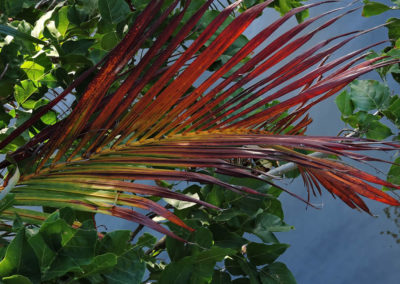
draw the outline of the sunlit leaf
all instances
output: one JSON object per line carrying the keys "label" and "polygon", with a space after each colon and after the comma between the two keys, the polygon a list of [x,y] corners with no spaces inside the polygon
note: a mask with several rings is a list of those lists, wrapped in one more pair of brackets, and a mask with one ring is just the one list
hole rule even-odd
{"label": "sunlit leaf", "polygon": [[390,9],[391,8],[381,3],[372,1],[364,0],[364,5],[363,9],[362,14],[364,17],[368,17],[381,14],[382,13]]}
{"label": "sunlit leaf", "polygon": [[24,33],[14,28],[4,25],[0,24],[0,33],[4,35],[9,35],[25,40],[39,44],[47,44],[47,43],[43,41],[31,36],[31,35]]}
{"label": "sunlit leaf", "polygon": [[21,69],[23,69],[26,73],[29,79],[33,81],[37,81],[41,79],[44,75],[45,68],[42,66],[32,61],[26,61],[21,65]]}
{"label": "sunlit leaf", "polygon": [[5,257],[0,263],[0,276],[3,277],[15,274],[28,275],[30,276],[30,280],[37,282],[41,280],[39,263],[33,250],[26,238],[25,228],[21,228],[18,232],[14,239],[11,242],[7,249]]}
{"label": "sunlit leaf", "polygon": [[37,87],[32,80],[24,80],[20,82],[20,84],[15,85],[15,92],[14,96],[16,100],[19,104],[23,104],[29,97],[37,91]]}

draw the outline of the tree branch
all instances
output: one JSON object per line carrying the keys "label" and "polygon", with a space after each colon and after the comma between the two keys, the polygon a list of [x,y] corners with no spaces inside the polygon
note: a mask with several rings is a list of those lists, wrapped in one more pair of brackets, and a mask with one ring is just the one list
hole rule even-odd
{"label": "tree branch", "polygon": [[[266,173],[267,176],[283,176],[284,174],[296,169],[297,169],[297,165],[292,162],[290,162],[278,167],[271,170]],[[321,158],[325,158],[329,156],[328,154],[319,152],[315,152],[308,155],[308,156],[312,157]],[[357,137],[359,134],[358,128],[354,130],[352,130],[352,132],[344,136],[347,138],[352,137]]]}

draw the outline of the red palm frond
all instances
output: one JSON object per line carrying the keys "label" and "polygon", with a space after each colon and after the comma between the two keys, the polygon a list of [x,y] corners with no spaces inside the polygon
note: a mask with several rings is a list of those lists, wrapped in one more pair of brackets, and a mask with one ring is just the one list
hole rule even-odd
{"label": "red palm frond", "polygon": [[[130,206],[152,211],[185,228],[191,229],[170,212],[156,203],[138,195],[150,195],[193,202],[216,210],[215,206],[161,187],[128,182],[132,180],[180,180],[215,184],[243,194],[261,194],[253,189],[224,182],[205,172],[208,167],[226,175],[259,179],[271,184],[271,177],[261,172],[230,163],[231,159],[244,158],[293,162],[298,165],[308,190],[321,192],[320,185],[343,200],[348,206],[370,212],[359,195],[391,205],[400,205],[396,199],[373,187],[370,183],[395,188],[399,187],[341,162],[302,154],[295,150],[302,149],[360,160],[377,160],[355,151],[397,149],[397,145],[353,138],[325,137],[309,137],[301,135],[311,121],[306,114],[310,107],[334,94],[356,78],[374,69],[399,62],[381,57],[358,63],[365,56],[361,54],[376,44],[361,49],[326,63],[327,57],[350,41],[372,30],[348,32],[323,41],[304,51],[300,50],[312,37],[355,9],[343,12],[339,9],[330,11],[297,25],[270,42],[263,45],[282,24],[295,14],[318,5],[335,1],[328,1],[306,5],[295,9],[262,30],[225,63],[200,83],[196,84],[200,77],[235,41],[273,0],[257,5],[240,14],[221,31],[215,34],[241,1],[228,6],[212,22],[172,63],[168,61],[182,42],[191,32],[213,1],[209,0],[184,24],[180,25],[190,1],[181,6],[177,0],[159,14],[163,1],[153,0],[137,18],[124,38],[99,65],[85,92],[67,118],[43,131],[29,143],[29,148],[44,142],[38,153],[35,172],[23,175],[15,189],[17,204],[29,204],[42,205],[51,200],[53,206],[74,205],[77,209],[108,214],[134,221],[175,237],[172,233],[145,216],[121,206]],[[178,11],[170,23],[150,47],[133,69],[125,68],[172,11]],[[36,116],[25,123],[0,144],[2,148],[41,116]],[[310,25],[336,13],[342,13],[327,20],[312,31],[299,36]],[[297,94],[274,105],[267,104],[297,90]],[[27,155],[22,148],[13,157],[22,161]],[[54,102],[86,78],[84,74]],[[281,117],[282,113],[297,107],[289,116]],[[262,77],[272,66],[277,70]],[[52,107],[53,103],[43,109],[41,114]],[[278,66],[285,59],[289,60],[284,66]],[[119,87],[114,91],[110,91],[113,84]],[[291,135],[280,135],[287,130]]]}

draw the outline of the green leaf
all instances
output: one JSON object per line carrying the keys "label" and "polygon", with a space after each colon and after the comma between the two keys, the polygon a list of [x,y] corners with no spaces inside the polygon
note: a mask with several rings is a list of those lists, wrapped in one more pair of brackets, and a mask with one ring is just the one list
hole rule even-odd
{"label": "green leaf", "polygon": [[380,117],[376,115],[373,115],[363,111],[360,111],[355,114],[344,118],[342,118],[344,122],[348,123],[354,128],[359,128],[360,133],[365,135],[369,139],[381,140],[388,137],[388,136],[392,135],[390,128],[380,122],[379,121]]}
{"label": "green leaf", "polygon": [[36,253],[42,253],[44,258],[40,257],[42,266],[44,266],[43,273],[43,280],[48,280],[62,276],[71,271],[83,271],[80,265],[90,265],[94,256],[97,237],[97,233],[95,229],[86,229],[84,223],[80,229],[74,229],[69,226],[65,220],[59,219],[60,213],[57,211],[47,219],[40,229],[40,235],[35,236],[31,241],[34,245]]}
{"label": "green leaf", "polygon": [[280,255],[284,253],[289,246],[290,245],[284,244],[276,244],[268,245],[260,243],[249,243],[246,248],[246,252],[249,259],[251,263],[252,263],[256,266],[262,265],[269,264],[275,261]]}
{"label": "green leaf", "polygon": [[199,245],[204,248],[209,248],[212,246],[213,242],[213,236],[210,230],[209,230],[204,227],[199,227],[201,228],[197,228],[195,232],[195,242]]}
{"label": "green leaf", "polygon": [[248,277],[248,282],[247,283],[253,284],[257,284],[259,283],[258,278],[258,274],[259,274],[256,266],[250,263],[241,255],[236,255],[232,258],[226,258],[225,263],[225,265],[227,269],[231,274],[235,273],[237,275],[244,275]]}
{"label": "green leaf", "polygon": [[127,230],[117,230],[119,231],[114,231],[106,234],[102,240],[101,240],[97,250],[99,255],[107,252],[111,252],[116,254],[119,255],[123,254],[127,249],[129,247],[129,243],[131,235],[130,236],[131,232]]}
{"label": "green leaf", "polygon": [[3,283],[8,284],[32,284],[32,282],[26,277],[22,275],[20,275],[16,274],[18,275],[14,275],[7,277],[5,277],[2,279]]}
{"label": "green leaf", "polygon": [[213,275],[212,278],[211,284],[228,284],[232,283],[232,282],[231,278],[229,274],[225,272],[215,270]]}
{"label": "green leaf", "polygon": [[216,263],[224,259],[225,256],[235,253],[235,251],[230,249],[226,249],[219,247],[213,247],[210,249],[202,252],[197,255],[193,256],[187,256],[176,262],[171,262],[164,271],[161,276],[159,284],[172,284],[189,283],[193,284],[208,283],[211,281],[213,274],[213,269]]}
{"label": "green leaf", "polygon": [[247,243],[247,240],[243,238],[239,235],[235,233],[230,231],[225,227],[219,224],[213,224],[209,227],[213,234],[214,239],[214,243],[220,247],[224,247],[228,248],[239,249],[246,243]]}
{"label": "green leaf", "polygon": [[[50,19],[55,10],[55,8],[45,13],[37,20],[33,29],[31,33],[34,37],[40,37],[44,30],[47,23]],[[56,7],[61,4],[59,3]]]}
{"label": "green leaf", "polygon": [[259,237],[259,238],[265,242],[274,242],[277,240],[271,232],[280,232],[289,231],[295,228],[286,224],[278,217],[274,215],[265,212],[260,214],[259,214],[256,219],[255,224],[253,231],[253,233]]}
{"label": "green leaf", "polygon": [[192,257],[188,256],[188,257],[183,258],[179,261],[173,262],[170,263],[162,273],[159,283],[160,284],[171,284],[190,283],[191,276],[193,275],[193,262]]}
{"label": "green leaf", "polygon": [[46,124],[47,125],[52,125],[56,123],[57,121],[57,114],[53,111],[48,111],[47,113],[40,118],[42,122]]}
{"label": "green leaf", "polygon": [[230,258],[226,258],[224,262],[226,270],[231,274],[236,276],[239,275],[244,275],[245,273],[242,268],[242,267],[239,262],[241,260],[235,257],[236,258],[232,258],[228,257]]}
{"label": "green leaf", "polygon": [[50,267],[51,263],[53,262],[56,255],[56,252],[51,249],[46,243],[42,235],[40,233],[34,235],[28,239],[28,241],[35,253],[38,259],[41,270],[43,272],[47,271]]}
{"label": "green leaf", "polygon": [[37,81],[41,79],[44,75],[45,69],[44,67],[32,61],[25,61],[21,66],[20,68],[26,73],[29,79],[33,81]]}
{"label": "green leaf", "polygon": [[43,237],[46,242],[52,249],[57,251],[69,241],[75,235],[75,230],[69,226],[67,222],[59,217],[59,211],[56,211],[48,217],[41,227],[40,229],[40,233]]}
{"label": "green leaf", "polygon": [[400,184],[400,157],[398,157],[394,162],[394,163],[391,167],[387,175],[387,181],[392,183],[395,184]]}
{"label": "green leaf", "polygon": [[93,229],[89,230],[79,229],[75,232],[74,236],[65,243],[60,254],[71,257],[76,263],[81,264],[88,264],[94,256],[95,247],[97,238],[97,231]]}
{"label": "green leaf", "polygon": [[79,27],[88,20],[88,16],[90,16],[83,10],[78,8],[77,5],[72,5],[74,6],[70,6],[67,13],[68,20],[73,24]]}
{"label": "green leaf", "polygon": [[295,284],[297,283],[293,275],[290,271],[286,266],[285,264],[278,262],[276,262],[270,265],[269,265],[261,270],[260,276],[262,284]]}
{"label": "green leaf", "polygon": [[387,23],[386,27],[388,30],[388,35],[389,39],[391,39],[398,40],[396,39],[400,38],[400,19],[395,18],[391,18],[387,20],[388,25]]}
{"label": "green leaf", "polygon": [[205,201],[216,206],[220,207],[222,204],[224,200],[224,191],[220,188],[214,185],[215,186],[212,186],[211,190],[207,195]]}
{"label": "green leaf", "polygon": [[337,96],[335,100],[338,107],[340,111],[343,115],[350,115],[353,113],[354,109],[354,105],[347,91],[343,91],[340,95]]}
{"label": "green leaf", "polygon": [[196,256],[194,263],[194,272],[193,270],[194,275],[192,275],[190,283],[207,283],[212,279],[213,269],[216,263],[223,260],[225,256],[230,255],[235,253],[235,251],[231,249],[220,248],[215,246],[208,250],[202,252]]}
{"label": "green leaf", "polygon": [[82,271],[82,270],[78,264],[70,257],[66,256],[63,257],[57,256],[51,264],[51,265],[48,269],[43,272],[42,280],[44,281],[48,281],[52,279],[56,279],[68,273],[69,272],[78,272]]}
{"label": "green leaf", "polygon": [[167,236],[166,243],[166,248],[171,261],[177,261],[187,255],[187,250],[184,244],[181,242],[175,239],[168,237]]}
{"label": "green leaf", "polygon": [[[296,18],[298,23],[301,23],[306,20],[309,16],[309,14],[310,14],[308,9],[307,9],[303,11],[300,11],[302,12],[296,14]],[[299,5],[296,5],[298,4],[294,5],[296,7]],[[303,6],[299,3],[300,5],[298,6]],[[297,3],[299,2],[294,2]]]}
{"label": "green leaf", "polygon": [[55,13],[55,26],[63,39],[66,35],[69,28],[71,24],[69,20],[68,19],[68,12],[69,8],[68,6],[64,6],[59,9],[57,13]]}
{"label": "green leaf", "polygon": [[390,128],[383,124],[377,120],[372,120],[374,121],[369,122],[368,127],[366,132],[366,136],[368,139],[381,140],[382,140],[388,137],[393,134]]}
{"label": "green leaf", "polygon": [[367,17],[378,15],[386,11],[391,9],[391,8],[381,3],[372,1],[364,0],[364,5],[362,13],[362,16]]}
{"label": "green leaf", "polygon": [[[196,13],[201,6],[205,4],[206,1],[204,0],[198,0],[196,1],[191,1],[189,6],[187,9],[187,11],[182,19],[181,23],[186,23],[189,19],[191,17]],[[209,24],[203,22],[206,20],[208,12],[214,12],[213,10],[209,10],[205,12],[199,24],[203,25],[207,25]],[[146,1],[138,0],[133,1],[136,2],[141,2],[143,3],[142,6],[147,5],[147,3]],[[134,5],[137,5],[135,2]]]}
{"label": "green leaf", "polygon": [[118,259],[117,255],[116,255],[112,253],[107,253],[94,257],[91,263],[87,265],[82,266],[83,270],[86,271],[82,274],[80,278],[89,276],[90,275],[97,273],[101,273],[108,269],[111,269],[117,265],[117,259]]}
{"label": "green leaf", "polygon": [[150,248],[152,248],[157,241],[156,237],[148,233],[144,233],[138,240],[135,246],[136,248],[136,246],[141,248],[145,247]]}
{"label": "green leaf", "polygon": [[24,33],[14,28],[4,25],[0,24],[0,34],[9,35],[14,36],[16,38],[20,38],[18,39],[29,41],[34,43],[46,45],[47,43],[43,41],[31,36],[31,35]]}
{"label": "green leaf", "polygon": [[0,203],[0,213],[13,205],[15,200],[15,195],[13,194],[8,194],[3,198],[2,199],[0,195],[1,200]]}
{"label": "green leaf", "polygon": [[1,100],[2,99],[7,99],[8,96],[12,94],[13,94],[14,88],[14,81],[12,80],[8,80],[3,78],[3,79],[0,80],[0,90],[2,90],[0,93]]}
{"label": "green leaf", "polygon": [[387,109],[383,110],[383,114],[394,123],[396,124],[396,126],[400,128],[400,98],[397,96],[393,96],[395,97],[392,97],[390,105]]}
{"label": "green leaf", "polygon": [[[394,58],[399,59],[400,59],[400,49],[398,48],[394,48],[387,52],[387,55],[389,55]],[[398,67],[397,64],[396,66]]]}
{"label": "green leaf", "polygon": [[35,254],[32,248],[29,244],[26,239],[25,233],[25,229],[23,226],[17,233],[15,237],[11,242],[7,249],[6,254],[4,258],[0,263],[0,277],[11,276],[15,274],[20,274],[25,276],[29,276],[32,281],[38,283],[40,280],[40,276],[41,274],[39,264]]}
{"label": "green leaf", "polygon": [[130,12],[128,4],[123,0],[99,0],[98,5],[99,5],[99,9],[102,19],[109,23],[116,24],[124,20]]}
{"label": "green leaf", "polygon": [[[189,208],[196,205],[196,203],[185,201],[177,200],[175,199],[163,198],[164,202],[165,201],[172,206],[177,209],[180,210],[184,209]],[[197,193],[193,194],[185,194],[193,198],[198,199],[199,199],[199,197]]]}
{"label": "green leaf", "polygon": [[350,97],[353,102],[355,107],[359,108],[361,110],[366,111],[380,109],[384,108],[388,105],[390,98],[390,89],[385,85],[377,81],[371,80],[358,80],[353,82],[350,86]]}
{"label": "green leaf", "polygon": [[249,278],[238,278],[234,280],[233,279],[232,284],[253,284]]}
{"label": "green leaf", "polygon": [[238,216],[246,216],[246,214],[236,208],[230,208],[223,211],[217,216],[216,216],[214,220],[219,222],[223,222],[228,221]]}
{"label": "green leaf", "polygon": [[145,270],[145,264],[143,260],[139,256],[135,250],[132,249],[118,257],[117,264],[112,271],[107,273],[103,273],[103,276],[107,279],[107,283],[111,284],[132,283],[132,284],[141,283]]}
{"label": "green leaf", "polygon": [[95,39],[81,39],[77,40],[70,40],[65,42],[62,46],[62,50],[63,50],[65,54],[85,55],[88,53],[88,49],[95,43]]}
{"label": "green leaf", "polygon": [[291,1],[289,0],[278,0],[279,6],[274,7],[282,14],[280,15],[283,15],[290,11],[292,7],[291,6]]}
{"label": "green leaf", "polygon": [[109,51],[117,45],[120,40],[118,37],[116,32],[109,32],[102,37],[101,42],[101,47],[105,50]]}
{"label": "green leaf", "polygon": [[9,16],[14,16],[18,15],[22,11],[24,0],[3,0],[2,3],[4,5],[5,11]]}
{"label": "green leaf", "polygon": [[16,100],[19,104],[23,104],[28,98],[38,90],[35,84],[30,80],[24,80],[20,82],[20,84],[15,85],[15,92],[14,96]]}
{"label": "green leaf", "polygon": [[[67,224],[71,226],[76,219],[75,211],[69,207],[65,207],[58,210],[58,212],[59,218],[65,220]],[[47,208],[47,210],[52,210],[49,208]],[[52,212],[55,210],[53,209],[51,212]]]}
{"label": "green leaf", "polygon": [[56,78],[50,73],[47,74],[46,73],[42,79],[41,78],[41,83],[49,88],[55,88],[60,86],[60,85]]}

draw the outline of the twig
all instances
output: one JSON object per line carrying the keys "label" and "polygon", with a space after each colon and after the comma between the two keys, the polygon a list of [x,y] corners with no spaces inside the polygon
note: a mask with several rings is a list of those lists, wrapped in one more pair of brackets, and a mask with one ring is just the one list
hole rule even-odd
{"label": "twig", "polygon": [[3,78],[8,69],[9,65],[9,63],[7,63],[3,71],[0,75],[0,80]]}
{"label": "twig", "polygon": [[[282,175],[291,171],[297,169],[297,165],[295,163],[291,162],[290,162],[283,165],[273,169],[267,172],[266,175],[271,176],[282,176]],[[307,156],[321,158],[325,158],[329,156],[329,154],[319,152],[315,152],[310,154]],[[355,137],[359,135],[358,131],[353,131],[349,134],[345,135],[345,137],[349,138],[350,137]]]}
{"label": "twig", "polygon": [[[269,177],[270,175],[274,176],[281,176],[293,170],[297,169],[297,165],[295,163],[291,162],[290,162],[278,167],[271,170],[266,173]],[[325,153],[317,152],[315,152],[308,155],[308,156],[312,157],[323,158],[330,156],[329,155]]]}
{"label": "twig", "polygon": [[166,245],[166,237],[165,234],[162,238],[157,241],[153,247],[153,248],[148,249],[145,253],[147,255],[148,255],[153,251],[159,250],[161,249],[165,249]]}

